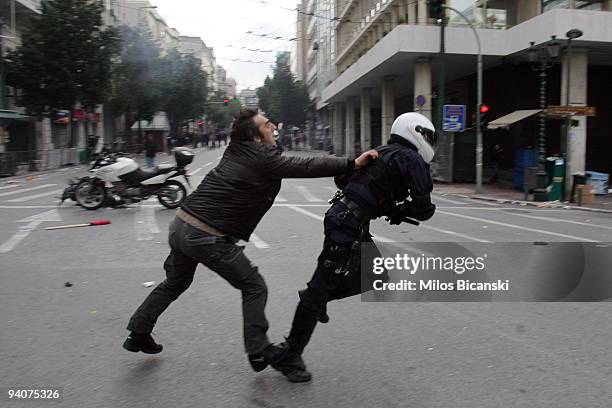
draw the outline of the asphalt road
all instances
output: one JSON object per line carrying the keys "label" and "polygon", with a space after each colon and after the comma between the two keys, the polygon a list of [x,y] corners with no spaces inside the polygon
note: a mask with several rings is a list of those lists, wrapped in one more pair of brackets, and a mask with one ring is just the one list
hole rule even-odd
{"label": "asphalt road", "polygon": [[[57,197],[67,178],[84,172],[72,169],[10,183],[0,180],[0,387],[62,387],[62,402],[0,402],[0,406],[131,407],[531,407],[610,407],[612,399],[611,303],[365,303],[356,297],[329,304],[330,324],[319,325],[304,357],[315,378],[310,384],[291,384],[270,368],[258,374],[251,371],[243,351],[239,293],[214,274],[201,266],[192,287],[161,317],[153,335],[165,348],[158,356],[128,353],[121,348],[127,319],[151,289],[142,283],[164,280],[162,264],[168,252],[166,233],[175,211],[163,209],[154,200],[127,208],[85,211],[69,202],[57,208]],[[379,240],[398,242],[532,242],[537,241],[612,242],[612,218],[609,214],[503,205],[436,193],[433,198],[439,208],[434,218],[420,226],[390,226],[380,219],[371,228]],[[332,179],[286,180],[274,206],[259,225],[245,251],[265,277],[269,287],[268,317],[271,323],[270,338],[278,342],[287,334],[298,295],[314,268],[322,241],[322,217],[333,189]],[[215,165],[223,151],[200,151],[190,168],[195,184]],[[81,223],[104,218],[113,222],[107,226],[45,231],[46,226]]]}

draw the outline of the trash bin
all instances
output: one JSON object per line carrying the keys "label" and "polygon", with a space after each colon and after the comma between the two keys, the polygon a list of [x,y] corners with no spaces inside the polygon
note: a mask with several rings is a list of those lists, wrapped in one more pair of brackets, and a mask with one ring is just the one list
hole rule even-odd
{"label": "trash bin", "polygon": [[548,195],[548,201],[554,201],[561,200],[564,196],[565,163],[564,158],[554,157],[548,157],[547,160],[547,170],[549,177],[549,186],[551,187],[550,191]]}
{"label": "trash bin", "polygon": [[88,157],[89,149],[79,149],[78,154],[79,163],[82,164],[86,164],[88,159]]}

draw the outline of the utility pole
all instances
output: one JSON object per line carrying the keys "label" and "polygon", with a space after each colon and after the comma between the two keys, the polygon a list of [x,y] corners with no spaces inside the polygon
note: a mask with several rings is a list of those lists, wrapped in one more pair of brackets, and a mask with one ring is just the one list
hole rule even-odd
{"label": "utility pole", "polygon": [[2,32],[3,34],[4,19],[0,16],[0,109],[4,110],[6,109],[5,94],[5,74],[4,63],[3,42],[3,37]]}

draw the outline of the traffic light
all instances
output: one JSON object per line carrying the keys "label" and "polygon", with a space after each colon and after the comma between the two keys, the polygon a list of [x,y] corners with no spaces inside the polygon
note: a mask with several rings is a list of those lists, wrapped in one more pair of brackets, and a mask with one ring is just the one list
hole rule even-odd
{"label": "traffic light", "polygon": [[230,102],[229,99],[224,99],[223,102],[224,106],[228,106],[229,102]]}
{"label": "traffic light", "polygon": [[444,7],[443,6],[445,2],[445,0],[429,0],[428,3],[428,9],[429,17],[435,19],[442,19],[443,17],[444,11]]}
{"label": "traffic light", "polygon": [[488,117],[488,113],[490,109],[490,107],[489,106],[485,104],[481,104],[480,107],[480,125],[481,129],[486,129],[489,121]]}

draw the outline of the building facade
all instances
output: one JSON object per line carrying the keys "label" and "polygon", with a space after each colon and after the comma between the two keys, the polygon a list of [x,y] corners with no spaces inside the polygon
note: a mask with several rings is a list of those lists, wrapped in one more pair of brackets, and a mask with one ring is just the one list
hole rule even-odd
{"label": "building facade", "polygon": [[[440,56],[440,27],[429,15],[426,0],[336,0],[334,4],[335,13],[329,21],[333,22],[335,48],[325,51],[337,69],[333,78],[323,89],[317,108],[330,103],[334,150],[338,153],[352,156],[387,139],[395,116],[407,111],[418,111],[438,122],[439,69],[445,67],[444,104],[467,105],[467,131],[454,134],[455,163],[450,166],[464,165],[463,177],[473,181],[474,157],[474,116],[476,109],[476,64],[477,44],[472,30],[458,13],[447,10],[448,25],[445,31],[446,53],[444,67]],[[567,174],[593,170],[608,173],[612,172],[612,162],[606,153],[612,150],[609,134],[612,129],[612,101],[609,76],[612,63],[612,1],[466,0],[447,0],[446,4],[462,13],[475,28],[480,40],[484,62],[483,102],[490,106],[489,119],[498,118],[518,110],[537,109],[540,105],[540,81],[528,62],[528,50],[532,41],[535,48],[546,48],[554,35],[561,46],[561,57],[550,61],[546,86],[546,105],[596,106],[596,117],[572,116],[567,138],[563,130],[563,121],[550,117],[546,119],[546,155],[563,155],[567,157]],[[492,144],[502,143],[507,154],[505,166],[512,167],[517,150],[538,146],[538,125],[536,119],[530,118],[502,129],[484,131],[485,163]],[[584,33],[572,41],[572,54],[568,57],[566,32],[575,27]],[[463,157],[457,155],[466,145],[468,151]],[[568,77],[572,81],[567,99]]]}
{"label": "building facade", "polygon": [[238,98],[240,102],[243,107],[254,108],[258,108],[259,102],[257,95],[257,91],[253,89],[248,88],[241,90],[238,94]]}

